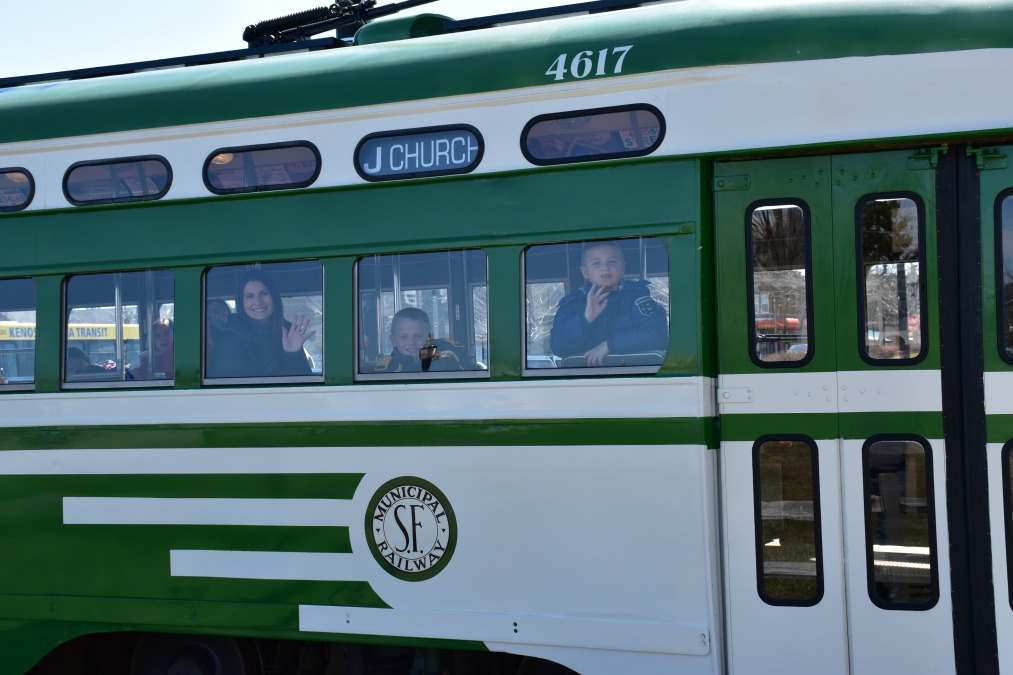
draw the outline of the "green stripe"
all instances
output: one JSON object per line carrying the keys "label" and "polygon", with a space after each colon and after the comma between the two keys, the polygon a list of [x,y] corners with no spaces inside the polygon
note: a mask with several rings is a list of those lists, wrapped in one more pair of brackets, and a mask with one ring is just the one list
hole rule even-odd
{"label": "green stripe", "polygon": [[725,415],[720,419],[722,441],[752,441],[764,435],[782,435],[801,434],[817,439],[865,439],[877,434],[915,434],[930,438],[939,438],[943,437],[941,413],[928,412],[879,412],[873,413],[819,414]]}
{"label": "green stripe", "polygon": [[[145,426],[141,427],[58,427],[4,431],[0,435],[0,450],[109,448],[114,449],[148,448],[295,447],[384,447],[392,446],[433,447],[471,446],[638,445],[698,445],[707,443],[707,429],[714,421],[707,418],[674,418],[666,419],[521,420],[405,422],[321,423]],[[335,480],[349,481],[342,489],[351,491],[362,476],[351,474]],[[243,478],[243,485],[253,485],[252,478]]]}

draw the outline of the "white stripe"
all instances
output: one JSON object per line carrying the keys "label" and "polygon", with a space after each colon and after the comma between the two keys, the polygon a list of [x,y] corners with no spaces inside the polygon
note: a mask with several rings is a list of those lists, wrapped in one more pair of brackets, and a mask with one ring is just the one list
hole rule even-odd
{"label": "white stripe", "polygon": [[[718,397],[721,414],[831,413],[905,412],[938,412],[943,409],[939,370],[889,369],[836,372],[798,372],[778,371],[720,376]],[[733,398],[749,390],[749,403],[720,403],[726,392]]]}
{"label": "white stripe", "polygon": [[274,580],[337,581],[360,581],[364,578],[352,554],[348,553],[284,552],[260,551],[181,550],[170,550],[171,577],[201,577]]}
{"label": "white stripe", "polygon": [[0,411],[0,427],[179,424],[248,424],[251,418],[260,423],[364,422],[413,421],[564,419],[701,417],[712,414],[711,398],[702,395],[711,384],[706,377],[668,378],[647,377],[507,382],[454,381],[438,383],[357,385],[328,387],[242,388],[167,391],[114,389],[97,392],[65,392],[53,394],[5,394]]}
{"label": "white stripe", "polygon": [[601,619],[596,618],[523,614],[497,614],[481,612],[310,606],[302,605],[299,609],[300,630],[308,632],[415,637],[433,639],[450,639],[513,644],[536,644],[631,651],[699,655],[709,654],[709,630],[706,626],[656,621]]}
{"label": "white stripe", "polygon": [[[377,473],[377,467],[386,467],[393,472],[400,466],[416,466],[421,452],[425,452],[426,462],[457,466],[467,465],[469,458],[487,455],[490,448],[481,446],[436,446],[424,448],[400,446],[372,447],[293,447],[102,449],[0,451],[0,475],[283,475],[287,474],[328,475]],[[573,451],[571,446],[496,446],[495,452],[500,457],[530,456],[534,452],[546,457]],[[599,458],[625,456],[631,451],[628,445],[601,445],[580,449],[583,454]],[[669,453],[683,448],[663,445],[659,446],[637,446],[637,452]]]}
{"label": "white stripe", "polygon": [[[987,49],[923,54],[911,54],[701,67],[355,108],[60,139],[43,139],[4,145],[6,165],[24,167],[37,177],[37,194],[28,210],[69,206],[61,189],[62,168],[82,159],[99,144],[118,157],[159,153],[171,161],[175,172],[167,200],[208,196],[199,169],[211,148],[290,140],[294,133],[317,146],[324,158],[316,187],[362,184],[351,162],[357,140],[374,131],[467,123],[481,129],[487,144],[482,162],[472,175],[531,169],[517,141],[526,122],[538,114],[624,104],[649,103],[659,107],[666,117],[667,133],[655,156],[672,156],[1008,128],[1013,92],[1000,87],[989,93],[989,105],[966,105],[980,97],[980,81],[1001,81],[1013,67],[1013,49]],[[750,110],[750,124],[741,124],[741,101],[769,101],[774,96],[792,104],[757,106]],[[933,103],[911,116],[909,101],[923,100],[926,91],[933,91]],[[868,96],[868,92],[890,88],[891,102]]]}
{"label": "white stripe", "polygon": [[326,527],[347,526],[352,520],[349,502],[344,500],[316,499],[138,498],[63,497],[64,524],[149,525],[229,525],[252,526],[322,526]]}
{"label": "white stripe", "polygon": [[985,411],[987,415],[1013,414],[1013,372],[986,372],[984,376],[985,398]]}

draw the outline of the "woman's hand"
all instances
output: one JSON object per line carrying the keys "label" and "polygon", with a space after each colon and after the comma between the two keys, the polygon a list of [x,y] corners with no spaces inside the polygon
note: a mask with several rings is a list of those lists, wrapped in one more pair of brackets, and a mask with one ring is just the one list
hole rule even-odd
{"label": "woman's hand", "polygon": [[290,329],[286,329],[284,325],[282,327],[282,346],[284,351],[289,352],[296,352],[300,351],[306,341],[312,339],[315,335],[317,331],[309,331],[311,320],[303,315],[295,315],[292,320]]}

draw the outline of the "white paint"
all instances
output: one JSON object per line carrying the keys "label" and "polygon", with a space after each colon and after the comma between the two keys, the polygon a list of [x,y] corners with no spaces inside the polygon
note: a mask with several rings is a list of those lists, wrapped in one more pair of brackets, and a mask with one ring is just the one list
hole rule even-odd
{"label": "white paint", "polygon": [[991,535],[992,578],[994,590],[996,632],[998,636],[998,659],[1000,672],[1013,672],[1013,642],[1001,636],[1013,635],[1013,611],[1010,600],[1009,570],[1007,552],[1009,533],[1006,528],[1007,515],[1004,502],[1004,494],[1009,487],[1003,484],[1002,452],[1004,443],[988,443],[986,447],[987,459],[988,481],[989,519]]}
{"label": "white paint", "polygon": [[[861,413],[889,411],[894,412],[938,412],[942,410],[940,374],[937,370],[892,369],[834,372],[796,372],[774,369],[760,373],[719,375],[719,412],[723,415],[793,413]],[[721,391],[750,389],[752,401],[723,403]]]}
{"label": "white paint", "polygon": [[691,625],[652,621],[618,621],[600,618],[497,613],[451,612],[400,609],[395,610],[349,607],[303,606],[299,608],[300,630],[309,632],[361,634],[394,636],[409,635],[419,638],[464,640],[555,645],[561,644],[588,649],[670,653],[703,656],[710,651],[710,632],[706,625]]}
{"label": "white paint", "polygon": [[522,382],[464,381],[323,387],[180,390],[144,390],[110,389],[94,392],[5,394],[0,411],[0,427],[49,427],[58,419],[60,426],[248,423],[251,417],[262,423],[374,422],[462,420],[511,420],[704,417],[713,415],[712,390],[713,385],[705,377],[668,378],[644,377],[559,380],[526,380]]}
{"label": "white paint", "polygon": [[363,579],[359,561],[351,554],[339,553],[255,551],[200,550],[170,550],[170,572],[172,577],[198,577],[244,579],[322,581],[358,581]]}
{"label": "white paint", "polygon": [[1007,371],[994,372],[985,372],[984,377],[985,411],[987,415],[1008,415],[1013,414],[1013,372]]}
{"label": "white paint", "polygon": [[[322,170],[315,187],[363,184],[353,167],[354,148],[360,139],[370,133],[433,126],[468,124],[478,128],[486,141],[485,154],[474,174],[532,169],[521,153],[520,135],[526,122],[540,114],[646,102],[660,108],[667,121],[667,135],[653,156],[686,156],[706,153],[1010,128],[1006,110],[1013,108],[1013,92],[998,87],[987,106],[967,106],[965,102],[979,98],[981,81],[1001,81],[1013,67],[1013,49],[989,49],[942,53],[845,58],[796,62],[716,66],[557,84],[513,90],[312,113],[71,138],[13,143],[0,148],[7,165],[25,167],[36,179],[36,197],[27,210],[69,207],[61,189],[65,169],[77,161],[152,154],[163,155],[173,167],[173,182],[166,200],[209,196],[201,175],[204,160],[216,148],[300,140],[312,141],[322,154]],[[929,91],[934,105],[920,107],[918,115],[910,115],[913,103],[924,100]],[[889,101],[867,95],[871,91],[890,91]],[[747,121],[743,119],[743,101],[749,101]]]}
{"label": "white paint", "polygon": [[297,527],[331,527],[348,526],[354,522],[349,501],[326,499],[244,499],[212,498],[128,498],[106,497],[63,497],[64,524],[143,525],[223,525]]}

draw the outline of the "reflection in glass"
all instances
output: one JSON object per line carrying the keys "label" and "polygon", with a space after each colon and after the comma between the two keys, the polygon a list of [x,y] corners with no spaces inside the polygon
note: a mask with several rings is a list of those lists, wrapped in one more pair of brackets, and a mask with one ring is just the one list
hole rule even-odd
{"label": "reflection in glass", "polygon": [[205,165],[205,177],[209,188],[219,194],[302,187],[309,185],[316,179],[319,171],[319,158],[314,148],[306,143],[258,148],[238,148],[219,151],[210,157]]}
{"label": "reflection in glass", "polygon": [[35,282],[31,279],[0,279],[0,385],[9,388],[18,385],[26,385],[34,382],[36,314]]}
{"label": "reflection in glass", "polygon": [[790,204],[757,207],[751,211],[749,235],[752,259],[751,289],[754,321],[753,350],[755,359],[767,363],[787,363],[801,361],[810,353],[808,330],[810,313],[810,276],[807,272],[808,248],[805,214],[801,206]]}
{"label": "reflection in glass", "polygon": [[653,109],[645,107],[630,109],[598,112],[588,111],[576,116],[557,115],[544,117],[529,126],[524,137],[526,155],[536,163],[543,164],[563,163],[573,161],[584,161],[598,157],[640,156],[649,153],[661,139],[663,130],[660,114]]}
{"label": "reflection in glass", "polygon": [[755,494],[755,515],[757,519],[759,576],[759,590],[762,598],[772,604],[812,605],[822,597],[822,570],[815,448],[805,440],[772,440],[763,442],[754,448]]}
{"label": "reflection in glass", "polygon": [[864,355],[873,360],[917,358],[921,352],[922,339],[921,324],[921,254],[919,240],[919,210],[915,201],[908,198],[868,199],[859,207],[862,265],[859,280],[861,297],[864,301],[863,334],[862,348]]}
{"label": "reflection in glass", "polygon": [[32,198],[34,186],[30,176],[26,171],[14,169],[0,171],[0,211],[13,211],[25,208]]}
{"label": "reflection in glass", "polygon": [[871,599],[881,606],[906,605],[924,609],[936,603],[938,592],[933,545],[935,540],[930,488],[932,479],[930,457],[924,444],[915,440],[879,440],[867,443],[865,450],[865,468],[867,529],[869,561],[869,588]]}
{"label": "reflection in glass", "polygon": [[210,268],[205,275],[205,375],[210,378],[286,378],[290,381],[318,381],[323,373],[323,267],[319,260],[290,261],[221,266]]}
{"label": "reflection in glass", "polygon": [[[415,373],[445,377],[454,373],[488,371],[488,357],[487,262],[485,252],[477,250],[368,256],[358,260],[356,273],[359,293],[359,354],[358,375],[403,375]],[[426,365],[420,358],[420,352],[430,334],[436,347],[436,357]]]}
{"label": "reflection in glass", "polygon": [[172,334],[174,305],[172,273],[167,270],[142,271],[100,274],[76,275],[69,278],[65,288],[66,305],[64,381],[69,383],[160,380],[173,380],[174,339]]}
{"label": "reflection in glass", "polygon": [[143,159],[126,159],[109,162],[80,164],[69,169],[65,181],[65,188],[68,199],[75,204],[123,202],[159,199],[169,190],[169,165],[163,158],[145,158]]}

